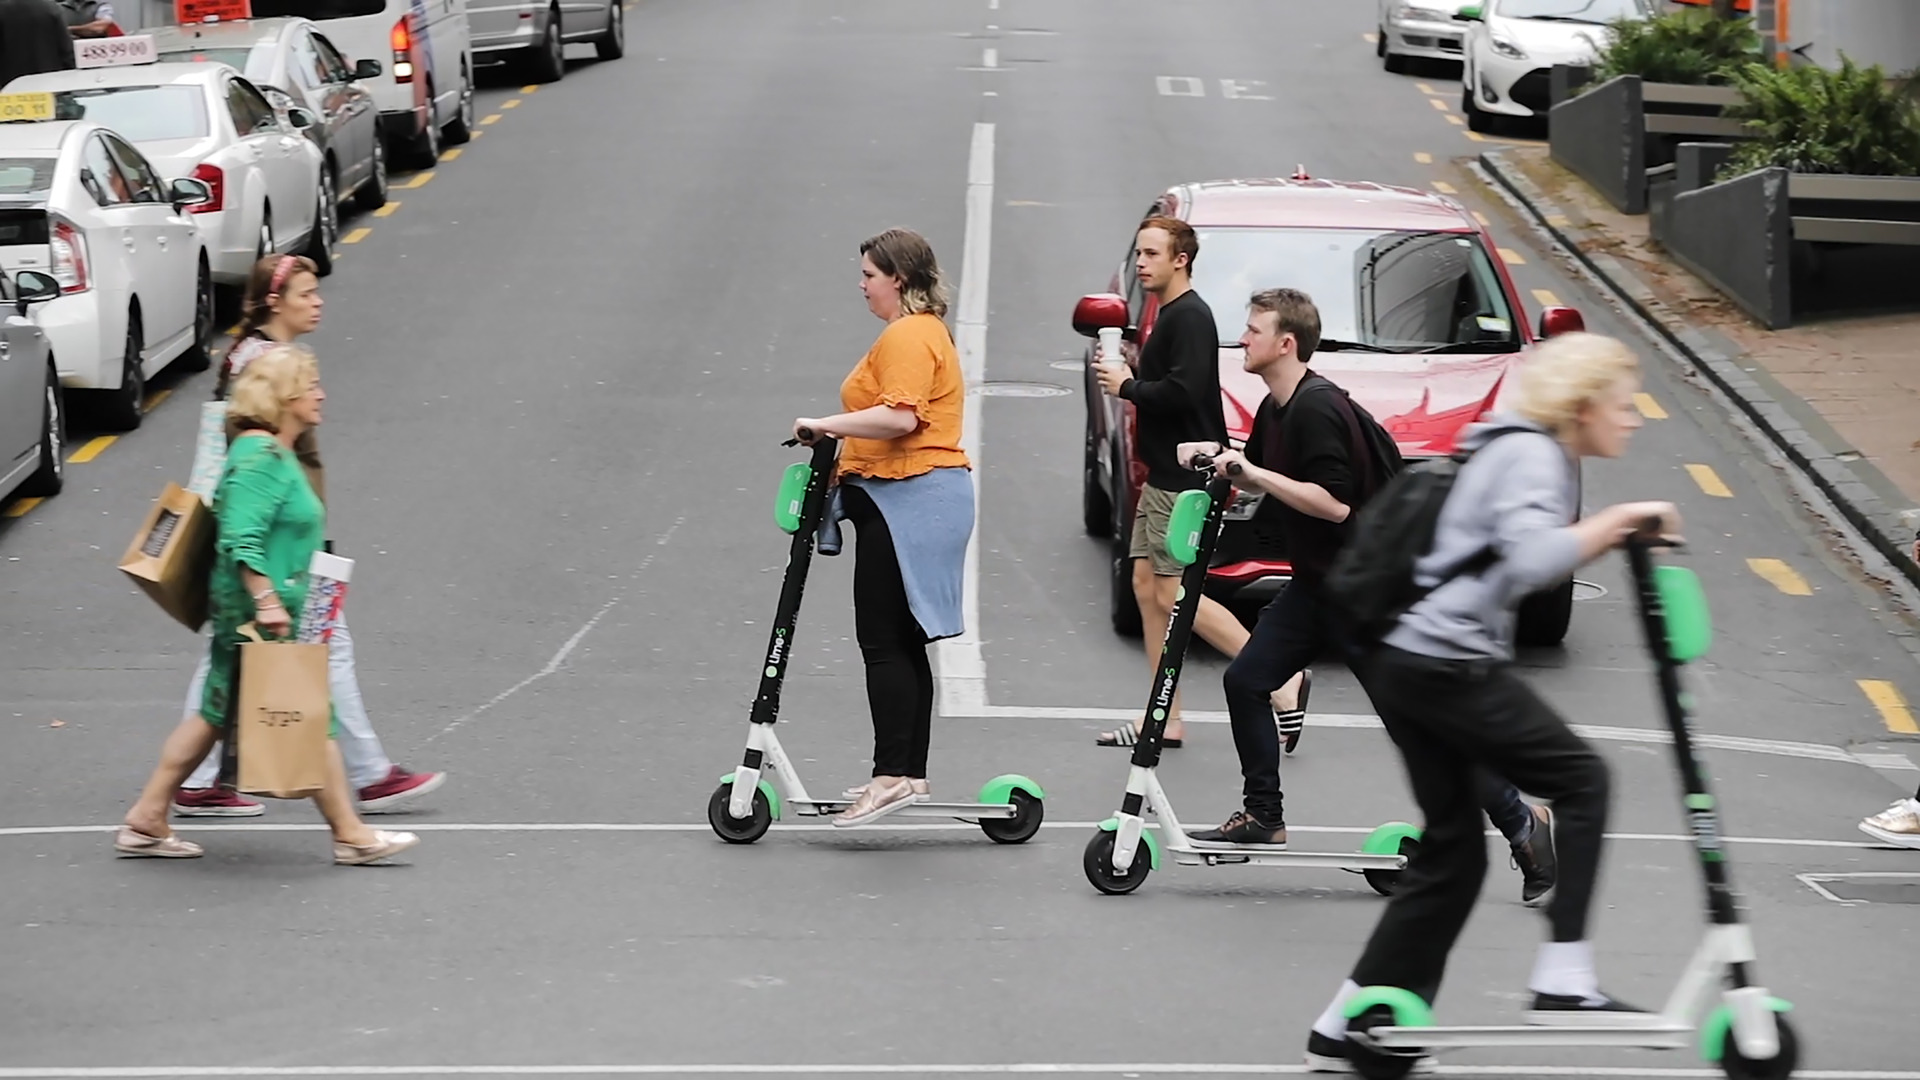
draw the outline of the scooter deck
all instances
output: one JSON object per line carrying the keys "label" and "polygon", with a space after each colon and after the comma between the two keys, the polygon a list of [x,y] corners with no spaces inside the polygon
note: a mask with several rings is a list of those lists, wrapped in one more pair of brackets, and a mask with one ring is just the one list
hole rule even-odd
{"label": "scooter deck", "polygon": [[1366,854],[1350,852],[1300,851],[1277,845],[1198,841],[1189,839],[1183,844],[1170,845],[1164,849],[1180,865],[1216,865],[1241,864],[1315,866],[1337,869],[1399,871],[1406,867],[1406,858],[1398,854]]}
{"label": "scooter deck", "polygon": [[1348,1036],[1356,1042],[1387,1050],[1421,1049],[1430,1051],[1476,1047],[1568,1047],[1589,1046],[1630,1047],[1654,1049],[1685,1049],[1691,1045],[1694,1028],[1655,1014],[1640,1024],[1451,1026],[1419,1027],[1378,1027],[1365,1032],[1353,1031]]}
{"label": "scooter deck", "polygon": [[[908,817],[925,818],[958,818],[964,820],[993,819],[1012,819],[1018,812],[1012,804],[924,802],[914,804],[892,811],[879,820]],[[792,800],[789,804],[798,816],[829,816],[841,813],[856,801],[850,798]]]}

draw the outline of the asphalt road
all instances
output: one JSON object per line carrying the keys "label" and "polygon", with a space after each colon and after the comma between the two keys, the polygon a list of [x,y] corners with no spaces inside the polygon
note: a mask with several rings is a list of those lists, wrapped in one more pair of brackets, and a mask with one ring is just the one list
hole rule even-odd
{"label": "asphalt road", "polygon": [[[390,216],[352,218],[320,332],[333,536],[358,563],[351,610],[368,704],[397,760],[453,773],[449,785],[395,825],[426,834],[400,866],[334,869],[310,807],[274,802],[264,818],[190,833],[210,856],[178,864],[113,859],[107,833],[148,771],[201,647],[122,580],[113,564],[158,485],[187,471],[204,375],[180,381],[135,434],[81,447],[60,498],[0,510],[0,1077],[379,1075],[984,1075],[1025,1072],[1174,1076],[1296,1072],[1308,1025],[1352,962],[1382,903],[1358,878],[1328,870],[1163,868],[1129,898],[1096,896],[1079,869],[1089,826],[1118,804],[1126,757],[1091,745],[1148,692],[1138,646],[1107,629],[1104,548],[1078,531],[1080,339],[1066,325],[1073,299],[1104,287],[1143,208],[1172,181],[1292,172],[1448,188],[1491,221],[1534,318],[1541,289],[1647,349],[1650,420],[1628,459],[1588,471],[1587,502],[1666,497],[1680,501],[1719,626],[1715,652],[1689,675],[1766,981],[1795,1005],[1808,1067],[1827,1077],[1920,1077],[1894,1016],[1912,995],[1913,907],[1827,900],[1799,875],[1920,871],[1913,853],[1868,849],[1852,824],[1916,782],[1909,718],[1875,709],[1860,680],[1920,697],[1909,625],[1729,414],[1562,265],[1471,173],[1454,72],[1387,76],[1371,54],[1371,7],[1290,0],[643,0],[630,11],[624,60],[577,60],[560,85],[482,91],[483,136],[403,191]],[[736,761],[786,548],[766,513],[790,417],[832,409],[840,379],[879,330],[857,294],[857,241],[894,223],[927,233],[965,302],[956,314],[989,382],[1054,384],[1057,396],[981,395],[978,634],[945,648],[933,784],[956,799],[999,772],[1028,773],[1046,786],[1049,827],[1022,847],[997,846],[963,824],[841,832],[786,824],[749,849],[721,845],[703,821],[713,782]],[[1582,572],[1605,593],[1579,603],[1566,647],[1525,657],[1541,687],[1609,753],[1619,784],[1595,938],[1609,990],[1657,1004],[1699,932],[1699,889],[1620,564]],[[1320,670],[1309,733],[1285,771],[1296,848],[1347,851],[1375,824],[1414,813],[1398,761],[1349,676]],[[815,563],[780,734],[813,788],[830,791],[865,777],[868,737],[843,557]],[[1444,1021],[1512,1022],[1541,929],[1500,852],[1439,1004]],[[1237,768],[1219,715],[1218,658],[1196,656],[1184,681],[1192,736],[1162,770],[1185,821],[1217,820],[1237,804]],[[1689,1053],[1471,1050],[1447,1056],[1454,1076],[1711,1076]]]}

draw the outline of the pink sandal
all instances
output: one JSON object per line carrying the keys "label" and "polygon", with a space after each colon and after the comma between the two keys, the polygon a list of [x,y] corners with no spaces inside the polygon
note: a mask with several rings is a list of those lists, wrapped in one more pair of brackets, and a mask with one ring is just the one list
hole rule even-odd
{"label": "pink sandal", "polygon": [[205,853],[201,846],[181,839],[176,835],[160,837],[143,833],[123,824],[117,833],[114,845],[116,851],[124,855],[161,858],[199,858]]}

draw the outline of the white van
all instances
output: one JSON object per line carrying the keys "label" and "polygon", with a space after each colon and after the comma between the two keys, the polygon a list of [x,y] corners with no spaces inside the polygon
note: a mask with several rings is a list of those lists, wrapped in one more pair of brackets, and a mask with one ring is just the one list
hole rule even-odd
{"label": "white van", "polygon": [[365,58],[381,61],[381,74],[354,83],[372,94],[380,115],[380,131],[389,146],[389,159],[428,168],[437,160],[441,146],[468,143],[474,129],[473,66],[466,0],[252,0],[251,9],[254,18],[296,16],[313,20],[352,65]]}

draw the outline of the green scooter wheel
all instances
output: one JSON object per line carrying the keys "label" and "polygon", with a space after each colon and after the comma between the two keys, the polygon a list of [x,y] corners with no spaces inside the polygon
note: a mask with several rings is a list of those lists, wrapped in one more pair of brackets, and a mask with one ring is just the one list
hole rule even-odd
{"label": "green scooter wheel", "polygon": [[[1400,822],[1390,822],[1379,827],[1367,838],[1362,849],[1366,854],[1379,854],[1396,852],[1411,863],[1420,846],[1421,830],[1416,826]],[[1362,872],[1367,882],[1380,896],[1391,896],[1405,871],[1369,869]]]}
{"label": "green scooter wheel", "polygon": [[708,813],[710,826],[721,839],[733,844],[750,844],[764,836],[769,829],[773,818],[771,806],[763,790],[755,790],[749,816],[743,819],[732,816],[730,805],[732,786],[731,782],[723,782],[715,790],[709,801]]}
{"label": "green scooter wheel", "polygon": [[1083,856],[1083,869],[1089,881],[1098,891],[1108,895],[1123,895],[1131,893],[1144,883],[1151,871],[1151,857],[1144,837],[1127,871],[1122,875],[1113,868],[1113,854],[1117,836],[1115,832],[1102,829],[1097,831],[1089,840]]}
{"label": "green scooter wheel", "polygon": [[1743,1058],[1731,1030],[1725,1032],[1720,1066],[1730,1080],[1787,1080],[1797,1067],[1799,1055],[1797,1035],[1785,1016],[1776,1013],[1775,1020],[1778,1042],[1778,1051],[1771,1059],[1751,1060]]}
{"label": "green scooter wheel", "polygon": [[1040,830],[1044,817],[1044,802],[1023,790],[1015,789],[1008,794],[1007,801],[1016,809],[1012,818],[981,818],[979,824],[984,833],[995,842],[1005,844],[1019,844],[1031,839]]}
{"label": "green scooter wheel", "polygon": [[1374,1029],[1384,1027],[1433,1027],[1432,1014],[1426,1002],[1414,993],[1401,988],[1382,986],[1364,988],[1346,1004],[1348,1019],[1347,1059],[1354,1072],[1367,1080],[1401,1080],[1412,1072],[1426,1052],[1416,1049],[1385,1049],[1372,1046],[1355,1035],[1364,1036]]}

